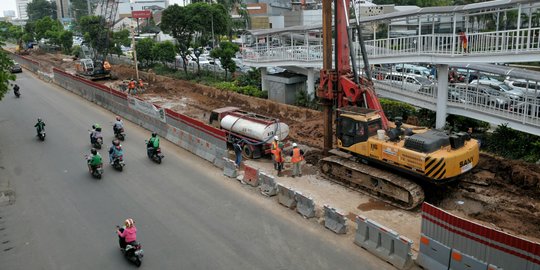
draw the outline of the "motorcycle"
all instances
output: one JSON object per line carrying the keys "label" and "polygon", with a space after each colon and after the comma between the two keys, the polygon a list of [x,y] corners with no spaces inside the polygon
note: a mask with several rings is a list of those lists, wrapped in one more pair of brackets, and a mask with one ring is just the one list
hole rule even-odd
{"label": "motorcycle", "polygon": [[153,149],[155,148],[151,147],[147,147],[147,155],[150,159],[159,164],[161,164],[162,160],[164,157],[164,156],[161,152],[161,148],[158,147],[154,153]]}
{"label": "motorcycle", "polygon": [[38,135],[37,135],[40,140],[43,141],[45,140],[46,134],[44,130],[42,130],[38,132]]}
{"label": "motorcycle", "polygon": [[118,140],[124,141],[125,139],[125,135],[124,128],[116,129],[115,130],[113,126],[113,128],[115,136],[115,138],[120,139]]}
{"label": "motorcycle", "polygon": [[100,179],[102,178],[103,170],[103,169],[102,165],[98,165],[97,167],[92,169],[91,175],[95,178]]}
{"label": "motorcycle", "polygon": [[95,141],[92,146],[97,149],[101,149],[103,142],[103,138],[101,137],[99,137],[95,139]]}
{"label": "motorcycle", "polygon": [[20,94],[21,95],[19,90],[14,90],[14,93],[17,98],[20,98]]}
{"label": "motorcycle", "polygon": [[[125,257],[127,259],[138,267],[140,267],[142,263],[142,259],[144,255],[144,252],[140,243],[136,241],[133,242],[129,243],[127,243],[125,248],[121,248],[121,250]],[[123,231],[123,228],[116,226],[118,230]]]}
{"label": "motorcycle", "polygon": [[122,171],[125,164],[123,160],[123,155],[119,155],[121,156],[114,157],[113,160],[112,167],[117,170],[120,171]]}

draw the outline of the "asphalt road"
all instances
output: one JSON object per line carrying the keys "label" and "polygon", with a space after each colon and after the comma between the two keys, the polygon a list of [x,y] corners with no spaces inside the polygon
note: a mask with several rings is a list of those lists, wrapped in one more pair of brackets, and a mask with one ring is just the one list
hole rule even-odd
{"label": "asphalt road", "polygon": [[[125,260],[118,249],[115,225],[120,225],[126,217],[133,217],[138,229],[138,239],[143,245],[145,256],[142,267],[150,269],[394,269],[351,243],[346,237],[334,235],[315,222],[305,220],[293,212],[233,181],[223,177],[220,171],[207,162],[162,139],[162,148],[166,157],[161,165],[151,162],[146,156],[144,141],[149,135],[148,131],[126,122],[127,139],[123,144],[127,164],[123,172],[117,172],[106,164],[102,181],[94,179],[88,173],[84,156],[90,149],[88,131],[92,123],[100,123],[104,128],[104,138],[108,145],[112,137],[113,114],[71,93],[36,79],[26,71],[17,78],[22,95],[18,100],[9,92],[0,103],[0,177],[2,181],[9,180],[16,194],[14,205],[0,207],[0,269],[131,269],[135,267]],[[47,137],[45,142],[38,141],[33,127],[38,116],[46,122]],[[108,162],[107,145],[100,152]]]}

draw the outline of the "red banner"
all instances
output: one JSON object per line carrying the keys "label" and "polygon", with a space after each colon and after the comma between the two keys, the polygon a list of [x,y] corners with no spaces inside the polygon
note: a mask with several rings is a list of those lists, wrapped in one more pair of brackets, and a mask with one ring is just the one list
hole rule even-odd
{"label": "red banner", "polygon": [[138,19],[139,18],[145,19],[150,18],[152,14],[150,10],[143,10],[141,11],[132,11],[132,18]]}

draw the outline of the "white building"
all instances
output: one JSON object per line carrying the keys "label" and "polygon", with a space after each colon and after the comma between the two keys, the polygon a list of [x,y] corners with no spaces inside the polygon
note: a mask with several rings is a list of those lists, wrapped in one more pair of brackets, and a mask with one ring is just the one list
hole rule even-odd
{"label": "white building", "polygon": [[14,10],[4,10],[3,13],[4,17],[8,17],[12,18],[16,17],[16,14]]}
{"label": "white building", "polygon": [[24,20],[28,20],[27,8],[27,4],[31,2],[31,0],[16,0],[16,4],[18,13],[18,18]]}

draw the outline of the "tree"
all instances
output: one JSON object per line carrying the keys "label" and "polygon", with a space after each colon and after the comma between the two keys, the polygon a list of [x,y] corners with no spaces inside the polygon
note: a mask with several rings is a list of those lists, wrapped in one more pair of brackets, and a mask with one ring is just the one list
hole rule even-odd
{"label": "tree", "polygon": [[105,33],[111,34],[110,33],[102,22],[102,18],[99,16],[83,16],[80,20],[78,24],[78,29],[84,35],[84,40],[89,41],[90,45],[96,54],[105,56],[107,55],[110,44],[107,40],[107,37],[110,41],[110,35],[109,38]]}
{"label": "tree", "polygon": [[175,48],[173,43],[169,41],[164,41],[166,42],[156,43],[152,49],[153,57],[154,55],[155,60],[160,61],[164,64],[167,62],[171,62],[175,60]]}
{"label": "tree", "polygon": [[115,54],[120,55],[123,53],[121,49],[121,46],[130,46],[131,42],[130,37],[130,32],[128,29],[124,29],[117,32],[113,32],[111,46],[112,44],[111,50],[111,54]]}
{"label": "tree", "polygon": [[225,70],[225,79],[227,79],[228,72],[233,73],[236,71],[236,63],[232,59],[239,50],[238,45],[231,43],[233,42],[221,42],[218,48],[213,49],[210,54],[212,58],[219,58],[222,66]]}
{"label": "tree", "polygon": [[54,20],[50,17],[44,17],[44,18],[37,20],[34,25],[34,30],[35,38],[39,40],[43,38],[48,39],[55,38],[56,33],[57,33],[63,30],[63,26],[62,25],[59,21],[55,20]]}
{"label": "tree", "polygon": [[177,48],[180,55],[183,60],[183,65],[185,74],[187,75],[188,54],[190,54],[189,49],[195,30],[189,6],[183,7],[176,4],[168,7],[163,11],[162,15],[161,28],[164,32],[172,35],[176,40],[178,44]]}
{"label": "tree", "polygon": [[71,9],[73,14],[77,21],[81,19],[83,16],[87,16],[91,14],[88,13],[88,7],[87,0],[71,0]]}
{"label": "tree", "polygon": [[51,2],[46,0],[33,0],[33,1],[27,4],[27,8],[28,20],[29,22],[33,22],[43,18],[46,17],[51,17],[55,20],[57,18],[56,13],[57,11],[56,2],[54,1]]}
{"label": "tree", "polygon": [[[7,91],[8,93],[9,87],[9,81],[14,81],[16,77],[10,72],[10,68],[13,64],[12,60],[8,57],[7,52],[1,49],[0,50],[0,101],[4,96]],[[0,48],[4,46],[4,45],[1,41],[0,44]]]}
{"label": "tree", "polygon": [[73,33],[70,31],[66,30],[62,30],[59,34],[58,36],[59,42],[62,48],[66,54],[69,54],[71,51],[73,44]]}
{"label": "tree", "polygon": [[137,42],[136,47],[136,52],[138,61],[145,61],[146,66],[148,66],[155,58],[153,54],[153,49],[155,45],[155,41],[154,40],[149,38],[145,38]]}

